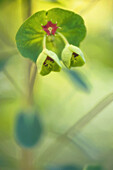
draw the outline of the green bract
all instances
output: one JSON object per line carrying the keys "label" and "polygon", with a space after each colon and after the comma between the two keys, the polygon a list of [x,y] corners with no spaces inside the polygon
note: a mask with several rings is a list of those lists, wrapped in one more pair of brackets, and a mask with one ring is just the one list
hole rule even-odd
{"label": "green bract", "polygon": [[54,8],[47,11],[40,11],[36,13],[26,20],[19,29],[16,36],[16,40],[17,46],[22,56],[29,58],[35,62],[36,62],[37,59],[39,55],[43,49],[43,47],[42,43],[44,35],[47,35],[45,31],[43,30],[42,26],[46,25],[49,22],[47,21],[52,21],[53,24],[57,23],[58,28],[56,33],[54,37],[50,35],[48,36],[47,37],[46,45],[48,49],[54,52],[58,55],[59,58],[61,58],[61,53],[65,45],[63,40],[62,39],[57,33],[58,32],[62,33],[66,38],[69,42],[71,44],[78,46],[85,36],[86,32],[86,30],[83,19],[82,18],[80,15],[74,13],[74,12],[58,8]]}
{"label": "green bract", "polygon": [[16,118],[15,125],[15,138],[18,144],[22,147],[28,148],[33,147],[38,143],[41,137],[43,131],[42,126],[37,113],[37,110],[35,110],[32,108],[30,109],[23,110],[19,112]]}
{"label": "green bract", "polygon": [[45,75],[49,74],[51,71],[59,72],[61,70],[61,66],[62,67],[60,62],[57,56],[54,52],[50,51],[51,50],[44,49],[40,54],[37,60],[37,65],[39,73],[44,76]]}
{"label": "green bract", "polygon": [[64,64],[67,68],[75,67],[84,65],[85,63],[85,59],[83,54],[81,50],[79,50],[81,49],[77,47],[72,45],[67,44],[63,50],[62,53],[62,60]]}

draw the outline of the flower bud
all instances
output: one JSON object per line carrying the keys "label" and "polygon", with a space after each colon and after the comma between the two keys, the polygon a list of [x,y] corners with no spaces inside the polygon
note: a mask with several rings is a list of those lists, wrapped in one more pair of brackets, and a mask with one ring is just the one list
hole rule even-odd
{"label": "flower bud", "polygon": [[57,56],[54,52],[50,51],[51,50],[44,49],[40,54],[37,60],[38,73],[39,72],[42,76],[43,74],[43,76],[48,74],[52,71],[59,72],[61,70],[61,66],[62,67],[60,62]]}
{"label": "flower bud", "polygon": [[62,52],[62,56],[61,57],[64,64],[67,68],[75,67],[84,65],[85,63],[85,59],[83,54],[81,50],[79,50],[81,49],[73,45],[68,45],[70,44],[66,45]]}

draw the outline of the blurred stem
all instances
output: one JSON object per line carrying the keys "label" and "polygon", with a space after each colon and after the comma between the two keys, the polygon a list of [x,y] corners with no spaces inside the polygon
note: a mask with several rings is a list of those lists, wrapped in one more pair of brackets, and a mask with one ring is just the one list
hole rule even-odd
{"label": "blurred stem", "polygon": [[44,35],[43,42],[43,49],[46,49],[46,35]]}
{"label": "blurred stem", "polygon": [[68,45],[69,44],[67,40],[63,34],[59,32],[56,33],[61,37],[65,44],[66,45]]}
{"label": "blurred stem", "polygon": [[[27,79],[26,83],[27,82],[26,86],[27,88],[26,87],[27,93],[27,97],[26,99],[28,108],[29,106],[33,106],[33,89],[35,81],[37,71],[37,67],[35,63],[34,63],[29,60],[28,61],[28,70]],[[21,152],[21,169],[24,170],[34,170],[33,161],[33,154],[32,150],[28,149],[23,149],[22,147]],[[22,0],[22,10],[23,18],[24,20],[31,16],[32,12],[32,0]],[[24,10],[28,9],[27,10],[27,11]]]}
{"label": "blurred stem", "polygon": [[4,70],[3,71],[6,76],[17,90],[19,92],[20,92],[21,95],[25,94],[24,93],[20,88],[16,82],[13,78],[4,67]]}
{"label": "blurred stem", "polygon": [[22,169],[20,170],[33,170],[32,166],[33,162],[32,152],[31,151],[26,149],[22,149],[22,158],[21,165]]}
{"label": "blurred stem", "polygon": [[[62,151],[60,150],[64,148],[62,147],[67,145],[65,144],[68,144],[71,140],[71,143],[73,143],[72,138],[76,136],[90,121],[104,109],[112,102],[113,102],[113,93],[108,94],[104,99],[103,99],[90,111],[84,116],[79,120],[71,127],[62,135],[58,136],[54,142],[50,144],[50,146],[43,152],[45,153],[42,153],[38,159],[39,162],[43,161],[47,162],[48,160],[48,162],[56,156],[59,151]],[[65,141],[66,143],[64,143]]]}
{"label": "blurred stem", "polygon": [[90,111],[77,122],[71,127],[69,129],[65,134],[66,135],[71,135],[71,134],[74,130],[74,135],[81,131],[83,128],[84,127],[96,116],[110,104],[113,100],[113,93],[109,94],[103,99]]}
{"label": "blurred stem", "polygon": [[32,68],[30,76],[29,86],[28,99],[28,104],[31,105],[33,104],[33,89],[35,81],[37,71],[37,67],[35,63],[32,63]]}
{"label": "blurred stem", "polygon": [[32,12],[32,0],[21,0],[22,6],[22,16],[23,20],[25,20],[29,17],[31,16]]}

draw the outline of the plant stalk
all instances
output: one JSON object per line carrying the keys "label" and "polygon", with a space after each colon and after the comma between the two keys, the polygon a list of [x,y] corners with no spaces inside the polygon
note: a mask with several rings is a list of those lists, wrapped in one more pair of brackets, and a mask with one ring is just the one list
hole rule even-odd
{"label": "plant stalk", "polygon": [[65,45],[69,45],[69,43],[63,34],[59,32],[56,33],[61,37],[65,44]]}
{"label": "plant stalk", "polygon": [[[76,136],[89,122],[105,108],[112,102],[113,102],[113,93],[111,93],[109,94],[103,99],[90,111],[77,122],[72,126],[63,134],[57,137],[55,141],[48,146],[48,148],[42,153],[38,159],[39,162],[43,161],[47,163],[48,162],[54,158],[54,152],[56,156],[57,154],[62,149],[64,148],[62,147],[69,143],[71,140],[73,144],[72,138]],[[64,142],[66,142],[65,145],[64,144]],[[70,140],[67,140],[68,139]]]}

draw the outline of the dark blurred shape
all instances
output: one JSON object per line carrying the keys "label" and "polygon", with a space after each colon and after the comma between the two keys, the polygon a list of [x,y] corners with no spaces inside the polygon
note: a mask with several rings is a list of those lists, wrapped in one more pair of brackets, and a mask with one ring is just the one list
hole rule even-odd
{"label": "dark blurred shape", "polygon": [[38,143],[40,139],[42,132],[42,127],[40,121],[38,117],[37,112],[32,109],[24,111],[21,111],[17,116],[15,126],[15,135],[17,143],[18,143],[22,146],[26,148],[32,147]]}
{"label": "dark blurred shape", "polygon": [[17,166],[17,160],[11,157],[10,157],[1,151],[0,152],[0,170],[3,169],[8,169],[8,168],[12,170],[15,169],[17,170],[18,169]]}
{"label": "dark blurred shape", "polygon": [[87,91],[85,92],[90,92],[90,86],[85,75],[81,75],[83,74],[79,72],[74,70],[64,69],[64,70],[67,74],[71,81],[74,85],[78,85],[78,87],[82,90]]}
{"label": "dark blurred shape", "polygon": [[103,168],[99,165],[88,165],[83,169],[86,170],[103,170]]}
{"label": "dark blurred shape", "polygon": [[0,71],[2,71],[9,58],[9,54],[6,52],[2,53],[4,54],[0,54]]}
{"label": "dark blurred shape", "polygon": [[61,165],[63,166],[52,166],[46,169],[49,170],[81,170],[83,169],[75,165],[63,165],[65,166]]}
{"label": "dark blurred shape", "polygon": [[13,1],[16,1],[14,0],[0,0],[0,4],[9,3]]}

